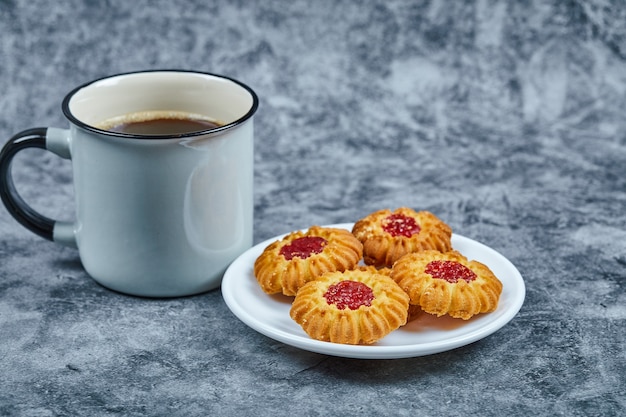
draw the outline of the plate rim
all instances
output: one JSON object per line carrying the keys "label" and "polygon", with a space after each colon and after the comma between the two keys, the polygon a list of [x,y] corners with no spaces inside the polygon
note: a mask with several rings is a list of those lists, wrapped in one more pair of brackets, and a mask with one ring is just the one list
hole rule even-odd
{"label": "plate rim", "polygon": [[[447,340],[433,341],[401,345],[348,345],[316,340],[304,335],[294,335],[278,328],[249,313],[241,304],[237,298],[235,292],[237,279],[236,272],[240,267],[250,266],[247,262],[256,252],[260,254],[265,247],[275,241],[283,238],[291,232],[287,232],[257,243],[240,255],[229,265],[224,274],[221,287],[222,296],[229,310],[241,321],[249,327],[269,338],[297,348],[316,353],[347,358],[366,359],[397,359],[424,356],[444,352],[468,345],[484,338],[496,332],[510,322],[520,310],[525,300],[526,287],[522,275],[512,262],[499,252],[483,243],[461,235],[453,233],[452,239],[477,246],[481,250],[498,257],[500,262],[504,262],[512,272],[509,285],[514,284],[516,293],[504,312],[500,316],[467,334],[458,335]],[[324,226],[351,230],[354,223],[338,223]],[[249,274],[242,274],[245,280],[249,278]]]}

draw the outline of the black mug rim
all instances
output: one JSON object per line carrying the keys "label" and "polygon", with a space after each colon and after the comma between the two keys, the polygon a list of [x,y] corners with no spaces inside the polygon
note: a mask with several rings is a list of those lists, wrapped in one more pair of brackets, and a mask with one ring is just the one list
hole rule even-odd
{"label": "black mug rim", "polygon": [[[120,73],[106,76],[87,82],[71,90],[65,97],[62,103],[62,110],[66,118],[73,124],[85,130],[104,135],[113,137],[129,139],[150,140],[156,139],[160,140],[190,138],[222,132],[233,128],[242,124],[252,117],[257,111],[259,103],[258,97],[252,88],[242,82],[230,77],[214,73],[200,71],[179,69],[154,69],[150,70],[143,70]],[[219,78],[233,82],[246,90],[252,96],[252,105],[246,114],[234,121],[217,127],[200,131],[181,134],[153,135],[141,135],[110,131],[97,128],[82,121],[72,114],[69,104],[73,96],[79,91],[91,85],[104,80],[123,76],[146,73],[158,73],[156,72],[171,73],[184,73],[206,75]]]}

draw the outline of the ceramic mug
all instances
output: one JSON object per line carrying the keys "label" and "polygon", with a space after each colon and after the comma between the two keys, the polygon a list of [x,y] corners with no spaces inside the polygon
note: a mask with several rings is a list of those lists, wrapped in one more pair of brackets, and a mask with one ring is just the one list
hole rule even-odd
{"label": "ceramic mug", "polygon": [[[178,70],[164,70],[121,74],[92,81],[73,90],[63,99],[62,110],[69,122],[69,129],[37,128],[17,133],[4,147],[0,156],[0,196],[10,214],[26,228],[49,240],[77,247],[82,264],[87,273],[103,286],[127,294],[151,297],[174,297],[200,293],[219,287],[226,266],[252,245],[253,197],[253,116],[258,106],[258,98],[251,88],[233,79],[213,74]],[[42,148],[71,160],[75,195],[75,222],[62,222],[47,218],[26,204],[15,188],[11,174],[11,160],[20,151],[29,147]],[[147,136],[109,131],[97,126],[103,121],[125,114],[153,110],[176,111],[210,116],[222,123],[217,128],[190,133]]]}

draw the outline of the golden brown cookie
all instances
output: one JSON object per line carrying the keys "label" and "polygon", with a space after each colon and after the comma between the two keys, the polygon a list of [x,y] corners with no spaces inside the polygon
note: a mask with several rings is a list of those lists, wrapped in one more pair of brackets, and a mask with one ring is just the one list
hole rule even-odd
{"label": "golden brown cookie", "polygon": [[387,209],[374,212],[358,221],[353,225],[352,233],[363,243],[364,263],[380,267],[392,267],[394,262],[405,254],[425,250],[437,250],[443,252],[451,250],[451,239],[452,231],[450,227],[433,214],[427,211],[417,212],[409,208],[403,207],[392,212]]}
{"label": "golden brown cookie", "polygon": [[486,265],[474,260],[470,261],[456,250],[443,253],[433,250],[428,250],[405,255],[394,264],[391,276],[410,297],[410,303],[421,307],[422,311],[439,316],[447,314],[453,317],[466,320],[477,314],[491,312],[497,308],[502,289],[502,283]]}
{"label": "golden brown cookie", "polygon": [[367,270],[350,270],[343,272],[329,272],[303,286],[298,292],[293,302],[290,312],[291,318],[298,323],[311,338],[319,340],[345,344],[372,344],[407,322],[409,297],[390,277]]}
{"label": "golden brown cookie", "polygon": [[326,272],[333,271],[343,271],[356,267],[362,257],[362,244],[348,230],[313,226],[306,231],[296,231],[269,245],[256,260],[254,266],[254,274],[263,291],[269,294],[281,293],[288,296],[294,296],[301,286]]}

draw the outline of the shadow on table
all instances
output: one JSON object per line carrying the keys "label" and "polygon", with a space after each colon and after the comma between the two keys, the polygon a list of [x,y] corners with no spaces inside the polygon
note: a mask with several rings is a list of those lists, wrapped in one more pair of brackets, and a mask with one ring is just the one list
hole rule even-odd
{"label": "shadow on table", "polygon": [[300,362],[304,367],[297,375],[302,378],[322,378],[340,380],[346,380],[356,383],[362,382],[367,385],[394,383],[412,380],[420,377],[453,374],[475,362],[475,358],[481,355],[481,346],[485,341],[478,341],[472,344],[449,351],[430,355],[411,358],[397,359],[361,359],[345,358],[309,352],[293,347],[285,345],[276,348],[283,354],[289,356],[292,362]]}

